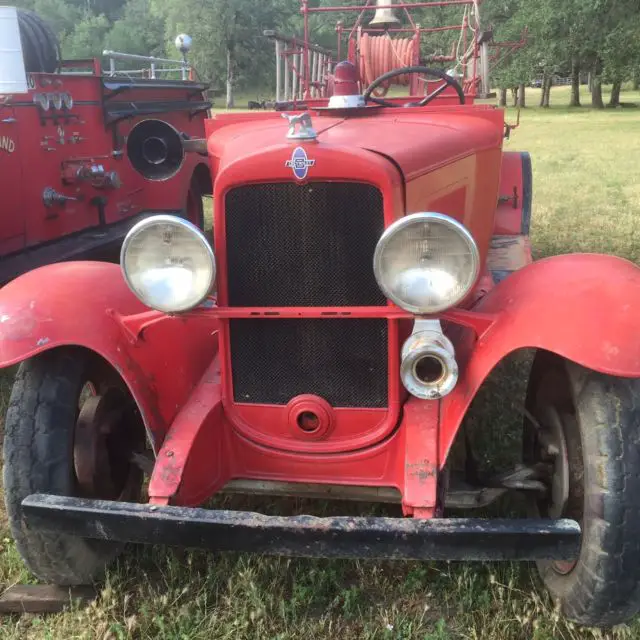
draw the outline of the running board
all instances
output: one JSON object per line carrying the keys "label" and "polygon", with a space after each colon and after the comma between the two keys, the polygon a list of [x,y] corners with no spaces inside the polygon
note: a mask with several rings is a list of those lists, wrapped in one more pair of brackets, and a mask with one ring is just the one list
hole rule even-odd
{"label": "running board", "polygon": [[262,554],[304,557],[359,558],[479,561],[548,559],[557,560],[574,560],[579,552],[581,530],[577,522],[571,520],[497,519],[424,519],[369,517],[347,517],[321,518],[309,516],[268,516],[256,513],[103,501],[37,494],[26,497],[22,504],[24,519],[30,528],[103,540],[213,549],[229,551],[248,551]]}

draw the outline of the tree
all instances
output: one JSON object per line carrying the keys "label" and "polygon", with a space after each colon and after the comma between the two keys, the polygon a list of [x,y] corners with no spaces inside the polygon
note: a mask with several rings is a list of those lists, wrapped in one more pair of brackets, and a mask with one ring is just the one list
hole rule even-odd
{"label": "tree", "polygon": [[73,32],[67,37],[63,39],[62,44],[63,55],[67,58],[81,58],[100,57],[104,48],[104,39],[111,26],[105,15],[97,15],[85,14],[81,21],[77,24]]}
{"label": "tree", "polygon": [[164,19],[153,10],[149,0],[129,0],[124,9],[122,18],[116,21],[106,37],[105,45],[108,49],[141,55],[151,55],[161,57],[165,55],[164,32],[165,28]]}

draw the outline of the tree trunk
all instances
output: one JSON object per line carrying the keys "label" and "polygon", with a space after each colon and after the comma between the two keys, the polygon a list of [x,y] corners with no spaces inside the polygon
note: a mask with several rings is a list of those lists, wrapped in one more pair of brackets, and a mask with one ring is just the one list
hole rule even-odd
{"label": "tree trunk", "polygon": [[518,106],[521,108],[526,108],[526,87],[525,83],[520,83],[519,88]]}
{"label": "tree trunk", "polygon": [[620,106],[620,97],[622,85],[622,80],[616,79],[613,83],[611,95],[609,105],[611,107],[616,107]]}
{"label": "tree trunk", "polygon": [[632,87],[634,91],[636,91],[640,89],[640,70],[636,69],[633,74]]}
{"label": "tree trunk", "polygon": [[500,89],[499,98],[499,106],[502,107],[506,107],[507,105],[507,90],[506,88],[502,88]]}
{"label": "tree trunk", "polygon": [[596,109],[604,109],[604,105],[602,93],[602,77],[598,74],[593,74],[592,103],[592,107]]}
{"label": "tree trunk", "polygon": [[573,57],[572,64],[571,81],[572,79],[571,97],[569,107],[581,107],[580,98],[580,63],[578,58]]}
{"label": "tree trunk", "polygon": [[232,47],[228,45],[227,50],[227,75],[226,90],[227,88],[226,105],[227,109],[231,109],[234,107],[234,103],[233,86],[234,82],[233,71],[233,61],[234,63]]}
{"label": "tree trunk", "polygon": [[551,75],[545,79],[543,86],[543,101],[541,106],[545,108],[549,108],[550,104],[550,96],[551,88],[553,84],[553,79]]}
{"label": "tree trunk", "polygon": [[515,87],[511,89],[511,90],[513,102],[513,107],[517,107],[518,105],[518,87]]}
{"label": "tree trunk", "polygon": [[548,78],[548,73],[544,70],[541,86],[541,93],[539,105],[540,107],[544,107],[545,98],[546,94],[546,89]]}

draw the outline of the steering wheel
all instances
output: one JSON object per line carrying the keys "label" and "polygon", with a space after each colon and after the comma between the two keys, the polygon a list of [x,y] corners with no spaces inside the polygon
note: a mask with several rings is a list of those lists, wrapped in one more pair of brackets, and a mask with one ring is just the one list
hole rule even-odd
{"label": "steering wheel", "polygon": [[[459,98],[460,104],[465,104],[465,97],[463,88],[455,79],[444,72],[439,70],[417,65],[400,68],[388,72],[377,78],[366,90],[363,95],[365,102],[372,102],[381,106],[388,107],[415,106],[425,106],[438,96],[449,86],[454,88]],[[394,103],[378,98],[372,96],[373,92],[385,82],[395,77],[412,73],[416,73],[427,74],[443,80],[443,84],[419,101],[408,103],[404,105]]]}

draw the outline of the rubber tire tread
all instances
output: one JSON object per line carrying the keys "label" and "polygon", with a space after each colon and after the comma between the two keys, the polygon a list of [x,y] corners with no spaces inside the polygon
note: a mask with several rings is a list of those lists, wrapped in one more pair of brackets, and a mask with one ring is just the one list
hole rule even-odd
{"label": "rubber tire tread", "polygon": [[32,11],[24,9],[18,9],[18,17],[25,58],[25,64],[27,72],[36,72],[53,73],[58,70],[60,66],[61,54],[59,41],[51,28],[39,15]]}
{"label": "rubber tire tread", "polygon": [[610,627],[626,622],[640,611],[640,381],[608,376],[567,362],[566,366],[581,433],[585,471],[585,492],[582,547],[578,564],[570,574],[564,576],[552,570],[548,564],[541,572],[543,579],[565,615],[579,624],[600,627]]}
{"label": "rubber tire tread", "polygon": [[10,400],[5,422],[3,478],[5,501],[11,532],[19,552],[28,568],[41,580],[63,586],[90,584],[102,577],[107,566],[120,551],[121,545],[105,541],[89,540],[66,534],[45,533],[28,527],[22,517],[21,502],[27,496],[37,492],[58,495],[73,495],[74,489],[72,448],[77,403],[87,358],[81,351],[61,349],[44,353],[21,364],[17,373]]}

